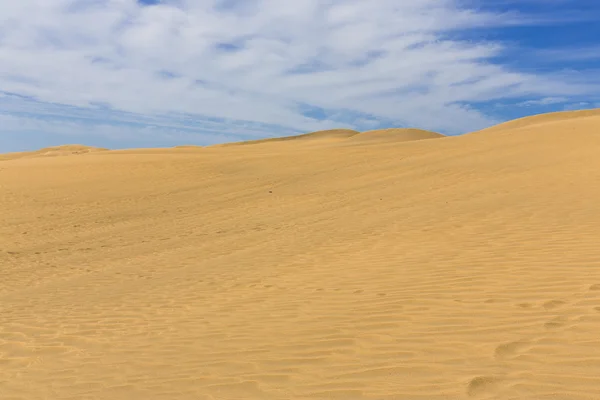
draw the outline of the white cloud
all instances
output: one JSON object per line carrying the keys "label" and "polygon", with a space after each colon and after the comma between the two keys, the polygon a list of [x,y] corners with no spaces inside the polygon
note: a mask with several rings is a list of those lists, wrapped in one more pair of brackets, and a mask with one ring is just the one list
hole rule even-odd
{"label": "white cloud", "polygon": [[[524,96],[553,98],[583,94],[598,89],[582,83],[514,71],[491,60],[504,51],[500,44],[450,39],[455,31],[523,22],[518,15],[494,14],[463,8],[459,0],[306,0],[295,2],[276,0],[175,0],[148,7],[131,0],[20,0],[0,2],[0,90],[32,97],[39,101],[35,107],[42,114],[48,111],[43,102],[85,107],[99,103],[130,114],[130,118],[183,113],[225,119],[221,127],[239,120],[285,127],[289,130],[307,131],[345,125],[361,126],[361,121],[385,120],[398,125],[408,125],[449,132],[461,132],[478,129],[497,121],[467,104]],[[305,104],[321,109],[328,117],[312,117],[301,112]],[[176,119],[163,119],[163,125],[176,124]],[[54,113],[65,112],[53,106]]]}
{"label": "white cloud", "polygon": [[568,102],[568,98],[564,97],[547,97],[535,100],[531,100],[520,102],[515,105],[523,107],[536,106],[544,106],[549,105],[560,104]]}
{"label": "white cloud", "polygon": [[563,110],[568,111],[586,109],[600,108],[600,102],[596,101],[584,101],[580,102],[566,104],[564,105]]}

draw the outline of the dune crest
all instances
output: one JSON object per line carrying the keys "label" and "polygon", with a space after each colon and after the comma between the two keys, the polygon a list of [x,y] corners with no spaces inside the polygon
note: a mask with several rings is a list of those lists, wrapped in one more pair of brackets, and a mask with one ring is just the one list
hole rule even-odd
{"label": "dune crest", "polygon": [[444,135],[426,130],[407,128],[390,128],[363,132],[347,129],[333,129],[313,132],[301,135],[271,138],[215,145],[209,147],[226,147],[269,143],[286,142],[291,143],[296,141],[312,143],[321,141],[329,143],[335,141],[342,142],[355,143],[378,141],[399,142],[444,137]]}
{"label": "dune crest", "polygon": [[321,139],[344,139],[359,133],[357,131],[346,129],[330,129],[292,136],[287,136],[245,141],[220,144],[209,146],[214,148],[223,147],[239,146],[260,144],[295,141],[301,141]]}
{"label": "dune crest", "polygon": [[420,140],[445,137],[444,135],[434,132],[425,130],[409,128],[391,128],[389,129],[382,129],[363,132],[350,138],[351,141],[383,141],[398,142]]}
{"label": "dune crest", "polygon": [[560,122],[567,122],[573,120],[578,120],[590,117],[600,117],[600,109],[591,109],[587,110],[565,111],[529,116],[506,122],[478,131],[489,133],[501,131],[506,131],[532,127],[536,125],[549,124]]}
{"label": "dune crest", "polygon": [[177,149],[201,149],[205,147],[206,146],[194,145],[178,145],[180,146],[175,146],[172,148]]}
{"label": "dune crest", "polygon": [[0,154],[0,160],[5,160],[22,158],[45,157],[49,157],[73,155],[78,155],[103,151],[107,151],[109,149],[75,144],[63,145],[43,148],[35,151]]}

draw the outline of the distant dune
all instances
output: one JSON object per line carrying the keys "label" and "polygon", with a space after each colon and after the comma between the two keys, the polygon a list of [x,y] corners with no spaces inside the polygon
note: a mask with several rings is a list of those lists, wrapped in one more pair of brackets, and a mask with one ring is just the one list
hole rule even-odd
{"label": "distant dune", "polygon": [[412,128],[365,132],[336,130],[255,142],[269,145],[247,146],[236,145],[107,151],[79,146],[59,146],[0,162],[0,399],[183,400],[296,399],[401,400],[541,399],[596,400],[600,391],[600,211],[600,109],[529,117],[470,134],[434,140],[442,135]]}
{"label": "distant dune", "polygon": [[176,146],[173,148],[180,149],[199,149],[203,148],[203,146],[193,145],[179,145],[181,146]]}
{"label": "distant dune", "polygon": [[552,124],[552,123],[569,121],[575,119],[579,119],[591,117],[600,117],[600,109],[593,109],[589,110],[583,110],[571,111],[557,112],[526,117],[510,121],[479,131],[482,132],[493,132],[513,130],[523,128],[544,124]]}
{"label": "distant dune", "polygon": [[386,129],[367,131],[351,137],[351,141],[384,141],[399,142],[419,140],[444,137],[444,135],[429,131],[419,129],[397,128],[393,128],[391,129]]}
{"label": "distant dune", "polygon": [[294,141],[301,141],[319,139],[345,139],[360,133],[356,131],[347,129],[332,129],[330,130],[323,130],[300,135],[292,136],[277,137],[264,139],[245,141],[221,144],[210,146],[211,147],[224,147],[270,143]]}
{"label": "distant dune", "polygon": [[305,139],[303,140],[310,139],[345,139],[353,136],[359,133],[358,131],[347,129],[331,129],[327,130],[317,131],[303,135],[295,136],[296,139]]}
{"label": "distant dune", "polygon": [[280,137],[223,144],[212,146],[210,147],[225,147],[245,145],[297,141],[312,141],[316,140],[341,141],[348,141],[348,143],[353,143],[367,141],[381,141],[398,142],[427,139],[445,136],[434,132],[419,129],[399,128],[391,128],[385,129],[362,132],[346,129],[335,129],[319,131],[294,136]]}
{"label": "distant dune", "polygon": [[94,152],[107,151],[107,149],[95,147],[74,144],[72,145],[64,145],[44,148],[39,150],[28,152],[23,152],[0,154],[0,160],[37,157],[48,157],[84,154]]}

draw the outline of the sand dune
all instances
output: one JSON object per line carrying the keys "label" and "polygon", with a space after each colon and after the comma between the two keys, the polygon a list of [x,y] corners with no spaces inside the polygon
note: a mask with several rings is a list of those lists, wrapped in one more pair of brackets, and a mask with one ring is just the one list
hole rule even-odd
{"label": "sand dune", "polygon": [[28,152],[23,152],[0,154],[0,160],[5,160],[22,158],[43,157],[49,157],[71,155],[77,155],[91,153],[93,152],[106,151],[107,149],[95,147],[73,144],[75,145],[66,145],[49,147],[34,151]]}
{"label": "sand dune", "polygon": [[480,131],[481,132],[494,132],[512,130],[533,127],[537,125],[547,124],[551,124],[559,122],[569,122],[575,119],[580,119],[592,117],[600,117],[600,109],[591,109],[587,110],[568,111],[543,114],[521,118],[494,126]]}
{"label": "sand dune", "polygon": [[363,143],[369,141],[374,141],[401,142],[426,139],[444,137],[444,135],[426,130],[406,128],[392,128],[388,129],[384,129],[361,132],[348,129],[335,129],[318,131],[300,135],[280,137],[214,145],[209,147],[230,147],[234,146],[278,143],[285,142],[296,144],[300,142],[315,144],[333,143],[345,141],[348,144]]}
{"label": "sand dune", "polygon": [[368,141],[389,141],[400,142],[444,137],[444,135],[426,130],[402,128],[392,128],[390,129],[384,129],[368,131],[355,135],[350,138],[351,141],[357,141],[361,142]]}
{"label": "sand dune", "polygon": [[176,149],[202,149],[203,147],[204,146],[194,145],[179,145],[181,146],[177,146],[173,147]]}
{"label": "sand dune", "polygon": [[333,129],[329,130],[318,131],[300,135],[292,136],[277,137],[264,139],[236,142],[214,145],[209,147],[228,147],[244,145],[250,145],[270,143],[277,143],[295,141],[293,142],[304,141],[311,141],[317,139],[324,140],[329,139],[338,140],[350,137],[359,133],[358,131],[346,129]]}
{"label": "sand dune", "polygon": [[201,150],[179,149],[108,151],[72,157],[32,157],[5,161],[0,164],[0,399],[36,399],[385,399],[597,399],[600,392],[600,212],[600,117],[576,113],[538,123],[447,138],[347,145],[353,137],[338,140],[273,142],[266,146],[205,147]]}

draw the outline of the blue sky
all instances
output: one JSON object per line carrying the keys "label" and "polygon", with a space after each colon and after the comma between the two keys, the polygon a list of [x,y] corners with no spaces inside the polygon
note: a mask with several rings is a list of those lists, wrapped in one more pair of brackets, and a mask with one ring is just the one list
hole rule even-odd
{"label": "blue sky", "polygon": [[294,2],[270,0],[21,0],[0,2],[0,152],[30,150],[53,145],[76,143],[113,148],[173,146],[183,144],[207,144],[296,134],[322,129],[345,127],[363,130],[390,127],[417,127],[454,135],[477,130],[503,121],[537,113],[600,107],[600,2],[593,0],[309,0]]}

